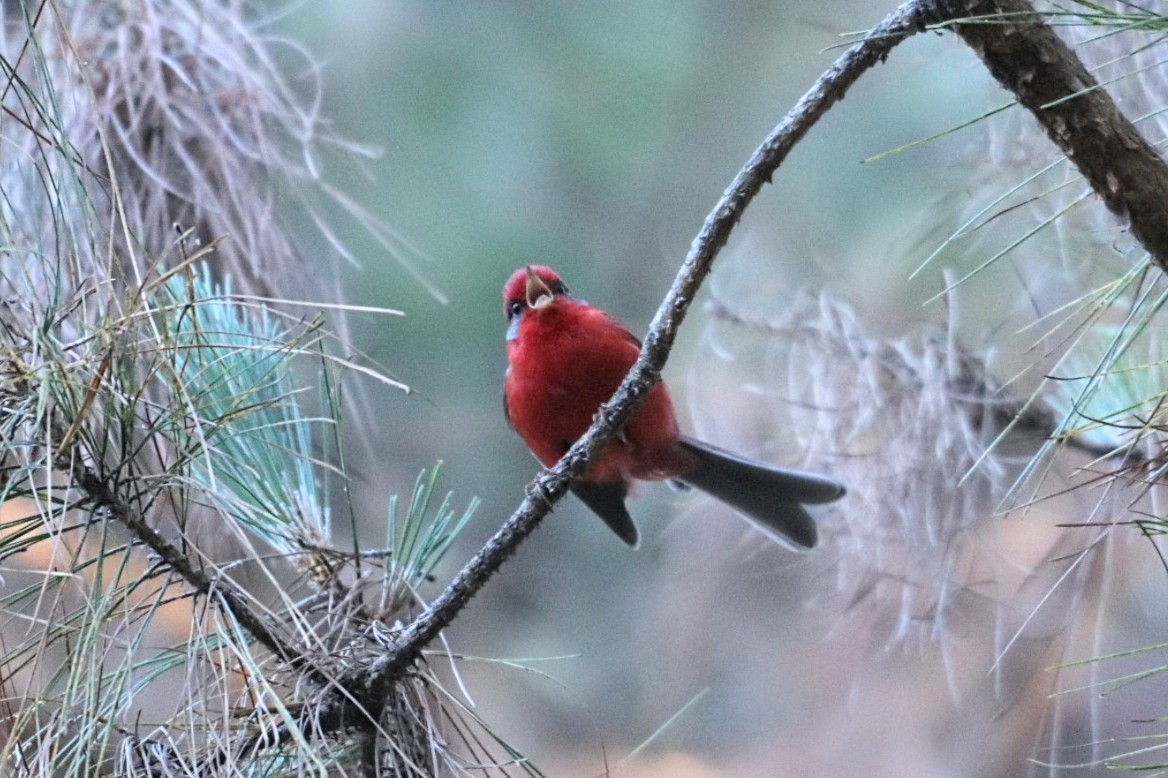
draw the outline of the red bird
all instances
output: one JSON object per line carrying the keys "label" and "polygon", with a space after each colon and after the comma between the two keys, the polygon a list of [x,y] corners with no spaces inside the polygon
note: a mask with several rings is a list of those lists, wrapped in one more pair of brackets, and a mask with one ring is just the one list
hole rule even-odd
{"label": "red bird", "polygon": [[[541,265],[518,269],[505,284],[503,297],[509,365],[504,382],[504,410],[509,422],[543,466],[553,466],[589,427],[600,405],[609,400],[639,355],[641,344],[619,321],[572,294],[554,270]],[[624,504],[632,480],[676,480],[706,492],[740,511],[781,541],[810,549],[817,541],[816,524],[801,504],[833,502],[844,494],[843,486],[827,478],[749,460],[680,434],[666,385],[657,383],[619,433],[571,486],[571,490],[625,542],[636,547],[639,533]]]}

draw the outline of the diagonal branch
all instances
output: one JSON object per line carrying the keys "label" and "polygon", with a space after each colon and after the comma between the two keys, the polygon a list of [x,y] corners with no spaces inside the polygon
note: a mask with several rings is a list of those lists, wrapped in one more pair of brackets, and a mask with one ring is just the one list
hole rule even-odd
{"label": "diagonal branch", "polygon": [[1162,269],[1168,272],[1168,167],[1157,150],[1146,141],[1064,41],[1041,18],[1028,0],[920,0],[920,7],[930,25],[949,26],[981,57],[990,73],[1032,113],[1053,143],[1074,163],[1112,213],[1131,226],[1131,231]]}
{"label": "diagonal branch", "polygon": [[699,287],[748,205],[772,176],[793,147],[832,105],[840,100],[862,73],[881,62],[902,39],[925,28],[915,1],[902,5],[832,65],[755,151],[722,196],[694,240],[679,273],[653,319],[640,356],[610,401],[602,406],[591,428],[554,467],[537,476],[521,506],[422,614],[401,632],[383,656],[370,668],[351,680],[345,686],[370,709],[377,710],[392,685],[407,672],[421,653],[456,616],[567,492],[571,480],[581,473],[631,415],[648,391],[657,383],[678,330]]}
{"label": "diagonal branch", "polygon": [[319,683],[328,683],[328,676],[308,661],[302,648],[290,643],[258,613],[248,606],[245,595],[225,578],[216,578],[199,569],[188,556],[149,524],[122,496],[118,495],[105,479],[79,462],[62,457],[57,463],[70,477],[94,509],[107,511],[111,517],[129,530],[160,559],[166,568],[178,574],[196,594],[214,601],[260,643],[280,659],[293,667],[310,672]]}

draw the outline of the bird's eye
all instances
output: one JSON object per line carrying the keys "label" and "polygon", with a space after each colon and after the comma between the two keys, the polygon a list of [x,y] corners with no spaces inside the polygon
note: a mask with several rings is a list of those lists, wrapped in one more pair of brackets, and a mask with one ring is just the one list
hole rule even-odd
{"label": "bird's eye", "polygon": [[507,315],[508,321],[512,319],[523,311],[524,303],[518,300],[514,300],[509,303],[507,310]]}

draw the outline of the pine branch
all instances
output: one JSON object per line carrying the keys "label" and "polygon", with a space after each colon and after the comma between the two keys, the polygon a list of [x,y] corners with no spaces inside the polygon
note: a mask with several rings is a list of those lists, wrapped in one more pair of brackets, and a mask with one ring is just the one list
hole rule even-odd
{"label": "pine branch", "polygon": [[1075,164],[1110,211],[1129,224],[1132,232],[1163,270],[1168,271],[1168,167],[1157,150],[1142,136],[1065,42],[1042,19],[1027,0],[919,0],[920,11],[930,25],[950,28],[981,57],[990,73],[1032,113],[1053,143]]}

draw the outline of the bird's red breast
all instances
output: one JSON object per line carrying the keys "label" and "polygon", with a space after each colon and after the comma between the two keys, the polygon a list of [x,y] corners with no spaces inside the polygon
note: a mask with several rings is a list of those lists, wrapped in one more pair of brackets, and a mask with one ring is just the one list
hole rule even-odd
{"label": "bird's red breast", "polygon": [[[509,421],[539,461],[548,467],[555,463],[589,427],[600,405],[610,399],[639,354],[640,344],[629,331],[609,315],[573,295],[552,269],[541,266],[517,269],[504,287],[504,311],[509,321],[507,347],[509,366],[504,385],[504,401]],[[597,458],[580,480],[598,483],[626,482],[631,478],[655,480],[677,476],[693,465],[690,455],[681,447],[673,407],[665,385],[658,383],[620,433]]]}

